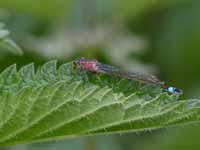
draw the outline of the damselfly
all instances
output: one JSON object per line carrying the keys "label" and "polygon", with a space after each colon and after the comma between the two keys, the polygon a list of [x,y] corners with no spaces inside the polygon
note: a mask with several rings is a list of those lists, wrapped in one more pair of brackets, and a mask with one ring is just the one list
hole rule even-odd
{"label": "damselfly", "polygon": [[103,73],[107,74],[112,75],[123,77],[133,80],[136,80],[140,82],[154,84],[162,87],[164,91],[173,94],[182,94],[182,90],[176,88],[171,86],[167,86],[157,78],[155,76],[151,75],[146,75],[134,72],[131,72],[123,71],[118,68],[105,64],[103,64],[94,59],[90,59],[80,58],[74,61],[74,65],[78,68],[88,71],[96,73]]}

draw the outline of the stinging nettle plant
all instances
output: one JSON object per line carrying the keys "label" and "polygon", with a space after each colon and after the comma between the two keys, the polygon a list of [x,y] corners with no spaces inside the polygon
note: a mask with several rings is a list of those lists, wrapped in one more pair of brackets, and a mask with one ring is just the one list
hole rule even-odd
{"label": "stinging nettle plant", "polygon": [[105,75],[88,73],[82,70],[75,69],[72,62],[66,63],[60,66],[56,66],[56,61],[50,61],[35,70],[34,64],[27,65],[17,70],[15,65],[10,66],[0,74],[0,146],[6,146],[15,144],[35,142],[66,137],[77,137],[87,135],[118,133],[143,131],[169,127],[169,126],[200,123],[200,99],[184,100],[178,100],[177,96],[165,93],[158,87],[150,85],[141,86],[138,82],[122,78]]}

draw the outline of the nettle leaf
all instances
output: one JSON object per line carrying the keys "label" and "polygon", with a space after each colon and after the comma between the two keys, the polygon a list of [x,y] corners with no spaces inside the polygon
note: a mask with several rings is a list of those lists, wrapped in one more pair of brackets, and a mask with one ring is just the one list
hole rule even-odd
{"label": "nettle leaf", "polygon": [[4,26],[4,24],[0,22],[0,51],[5,50],[6,50],[18,55],[22,55],[23,53],[23,52],[19,46],[12,40],[9,38],[9,36],[10,32],[8,30],[4,29],[5,24]]}
{"label": "nettle leaf", "polygon": [[57,67],[56,61],[50,61],[40,67],[35,71],[34,64],[30,64],[23,67],[17,72],[16,65],[13,65],[4,70],[0,75],[0,145],[11,145],[21,143],[27,143],[67,137],[76,137],[89,135],[144,131],[149,130],[177,125],[181,125],[195,123],[199,123],[200,119],[200,99],[186,100],[178,100],[178,96],[163,93],[161,88],[151,85],[141,85],[138,82],[118,77],[100,74],[94,74],[81,70],[75,69],[72,62]]}

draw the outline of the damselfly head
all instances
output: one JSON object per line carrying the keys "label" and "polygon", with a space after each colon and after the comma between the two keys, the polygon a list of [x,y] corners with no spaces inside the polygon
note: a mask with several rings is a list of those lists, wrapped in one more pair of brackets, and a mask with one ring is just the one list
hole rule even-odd
{"label": "damselfly head", "polygon": [[166,86],[165,88],[164,86],[164,91],[169,92],[167,93],[180,95],[182,94],[182,90],[171,86]]}

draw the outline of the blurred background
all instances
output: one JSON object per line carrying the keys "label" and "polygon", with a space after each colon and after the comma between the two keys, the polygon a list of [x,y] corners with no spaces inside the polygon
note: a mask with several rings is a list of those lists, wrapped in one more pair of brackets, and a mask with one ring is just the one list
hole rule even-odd
{"label": "blurred background", "polygon": [[[200,1],[198,0],[116,0],[13,0],[0,0],[0,20],[6,24],[6,28],[10,30],[12,39],[23,49],[25,54],[22,56],[17,56],[0,50],[0,69],[1,71],[11,64],[17,63],[18,67],[33,62],[38,66],[51,59],[57,59],[60,63],[73,60],[78,57],[95,58],[102,62],[114,65],[129,70],[154,74],[164,81],[168,84],[178,87],[184,90],[184,98],[190,99],[199,98],[200,94]],[[1,149],[10,150],[14,149],[19,150],[54,150],[58,149],[63,150],[159,150],[200,150],[200,127],[196,126],[183,127],[118,135],[105,135],[93,137],[88,137],[76,139],[69,139],[53,142],[6,147]]]}

